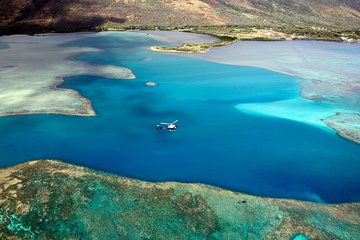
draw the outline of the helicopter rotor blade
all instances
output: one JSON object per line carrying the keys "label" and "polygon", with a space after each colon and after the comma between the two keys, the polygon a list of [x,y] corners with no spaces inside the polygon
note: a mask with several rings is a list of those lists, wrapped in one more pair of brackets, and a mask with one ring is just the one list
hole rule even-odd
{"label": "helicopter rotor blade", "polygon": [[174,124],[178,122],[178,120],[173,121],[175,122],[170,123],[164,122],[160,122],[160,124],[171,125],[169,124]]}

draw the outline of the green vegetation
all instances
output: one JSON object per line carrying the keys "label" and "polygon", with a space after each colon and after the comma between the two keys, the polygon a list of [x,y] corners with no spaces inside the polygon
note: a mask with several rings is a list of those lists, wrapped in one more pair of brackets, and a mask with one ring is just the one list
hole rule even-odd
{"label": "green vegetation", "polygon": [[207,26],[183,26],[179,27],[173,26],[156,26],[152,25],[146,26],[124,26],[120,24],[109,24],[109,23],[104,26],[95,29],[99,31],[121,31],[144,30],[178,31],[196,33],[205,34],[221,38],[226,37],[231,38],[235,38],[238,40],[280,40],[302,39],[313,40],[321,40],[342,41],[341,37],[344,37],[355,40],[360,40],[360,30],[353,30],[337,27],[326,27],[322,26],[304,27],[297,26],[283,27],[269,27],[251,26],[229,25]]}
{"label": "green vegetation", "polygon": [[173,47],[152,47],[153,50],[158,51],[169,51],[184,52],[199,53],[203,53],[209,50],[210,48],[215,47],[223,46],[229,44],[230,44],[236,41],[236,38],[229,36],[221,36],[212,34],[208,34],[215,37],[219,39],[219,41],[213,43],[195,44],[182,44],[181,46]]}

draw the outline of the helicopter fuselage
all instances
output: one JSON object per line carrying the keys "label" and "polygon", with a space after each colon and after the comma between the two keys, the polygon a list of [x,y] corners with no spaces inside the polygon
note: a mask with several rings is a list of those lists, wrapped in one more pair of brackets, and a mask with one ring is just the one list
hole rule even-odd
{"label": "helicopter fuselage", "polygon": [[171,131],[175,131],[177,128],[177,126],[173,124],[169,124],[167,127],[167,129]]}

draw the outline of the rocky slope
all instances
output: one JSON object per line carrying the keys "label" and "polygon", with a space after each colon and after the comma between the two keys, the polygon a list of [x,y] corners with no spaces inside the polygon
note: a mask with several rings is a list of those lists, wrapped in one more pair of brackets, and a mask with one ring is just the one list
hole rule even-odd
{"label": "rocky slope", "polygon": [[42,160],[31,162],[0,170],[0,239],[7,239],[309,239],[360,239],[360,203],[329,205],[296,201],[256,197],[224,190],[204,185],[173,183],[149,183],[106,174],[96,171],[59,162]]}
{"label": "rocky slope", "polygon": [[297,26],[314,27],[322,27],[327,26],[350,29],[360,29],[360,5],[358,1],[352,0],[303,0],[299,1],[293,0],[178,0],[154,0],[150,1],[140,0],[74,0],[1,0],[0,5],[0,29],[5,33],[23,32],[60,31],[90,30],[113,27],[117,28],[133,26],[173,26],[196,25],[227,25],[285,27]]}

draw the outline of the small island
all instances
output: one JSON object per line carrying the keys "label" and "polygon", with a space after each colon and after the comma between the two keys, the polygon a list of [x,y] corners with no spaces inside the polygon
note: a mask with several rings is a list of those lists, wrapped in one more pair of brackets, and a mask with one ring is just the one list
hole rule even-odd
{"label": "small island", "polygon": [[208,51],[213,47],[218,47],[227,45],[232,43],[236,41],[236,38],[227,36],[210,35],[220,40],[213,43],[207,43],[193,44],[183,43],[182,45],[173,47],[167,47],[153,46],[149,48],[154,51],[171,52],[177,52],[198,53],[204,53]]}

